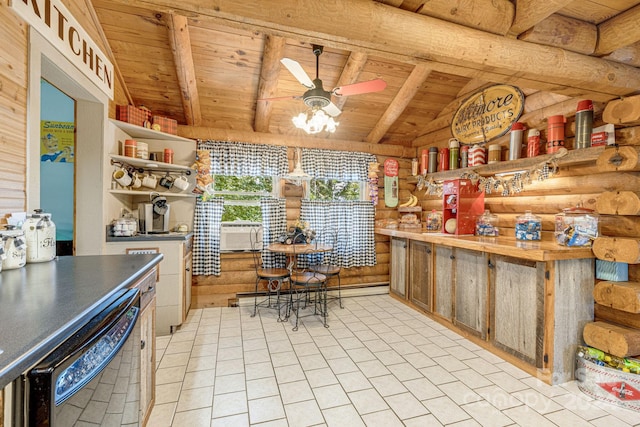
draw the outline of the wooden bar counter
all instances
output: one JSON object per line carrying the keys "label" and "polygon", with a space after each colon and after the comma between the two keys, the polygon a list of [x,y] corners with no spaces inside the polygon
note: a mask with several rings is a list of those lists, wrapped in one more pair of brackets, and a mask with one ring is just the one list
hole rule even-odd
{"label": "wooden bar counter", "polygon": [[520,241],[508,236],[493,237],[459,236],[381,228],[376,228],[376,233],[390,237],[390,290],[393,295],[422,310],[431,317],[549,384],[558,384],[574,379],[575,346],[582,343],[582,332],[585,324],[593,321],[594,256],[591,249],[560,246],[547,236],[540,241]]}

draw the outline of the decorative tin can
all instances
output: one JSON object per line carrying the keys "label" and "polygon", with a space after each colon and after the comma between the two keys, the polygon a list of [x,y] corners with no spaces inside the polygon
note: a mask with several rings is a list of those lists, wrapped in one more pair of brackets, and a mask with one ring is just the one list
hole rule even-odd
{"label": "decorative tin can", "polygon": [[501,153],[502,149],[500,145],[496,144],[489,146],[488,155],[488,164],[496,163],[501,161]]}
{"label": "decorative tin can", "polygon": [[469,149],[469,145],[465,145],[460,148],[460,168],[465,168],[469,166],[468,159]]}
{"label": "decorative tin can", "polygon": [[564,125],[567,119],[562,115],[556,115],[548,117],[547,144],[547,148],[546,150],[547,154],[555,153],[562,147],[564,147],[565,139]]}
{"label": "decorative tin can", "polygon": [[438,170],[441,171],[445,171],[449,170],[449,149],[445,147],[444,147],[440,149],[439,154],[439,163]]}
{"label": "decorative tin can", "polygon": [[469,166],[477,166],[486,164],[486,152],[485,148],[479,145],[473,145],[469,150]]}

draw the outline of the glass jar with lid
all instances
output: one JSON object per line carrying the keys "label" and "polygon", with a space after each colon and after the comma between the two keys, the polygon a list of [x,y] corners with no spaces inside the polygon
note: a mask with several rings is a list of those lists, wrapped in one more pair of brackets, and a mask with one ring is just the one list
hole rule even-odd
{"label": "glass jar with lid", "polygon": [[26,264],[26,244],[24,231],[11,225],[7,225],[5,230],[0,230],[0,235],[4,249],[2,259],[2,269],[5,270],[16,269],[22,267]]}
{"label": "glass jar with lid", "polygon": [[599,215],[592,210],[579,205],[575,207],[562,209],[564,211],[555,215],[555,227],[554,236],[558,244],[565,246],[591,246],[593,241],[598,237],[599,225]]}
{"label": "glass jar with lid", "polygon": [[437,211],[435,209],[427,214],[426,227],[426,232],[440,232],[442,228],[442,213]]}
{"label": "glass jar with lid", "polygon": [[541,218],[535,215],[528,209],[524,214],[516,217],[515,232],[515,236],[517,240],[533,241],[534,240],[541,240],[542,224]]}
{"label": "glass jar with lid", "polygon": [[477,218],[476,223],[476,236],[499,236],[498,223],[498,216],[494,214],[491,214],[487,208],[484,213]]}

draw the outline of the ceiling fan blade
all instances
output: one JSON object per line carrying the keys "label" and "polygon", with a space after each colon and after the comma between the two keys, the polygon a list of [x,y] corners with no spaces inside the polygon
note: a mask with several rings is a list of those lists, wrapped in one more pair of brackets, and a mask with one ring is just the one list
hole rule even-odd
{"label": "ceiling fan blade", "polygon": [[375,79],[369,81],[351,84],[335,88],[332,93],[337,96],[347,96],[381,91],[386,88],[387,85],[385,81],[381,79]]}
{"label": "ceiling fan blade", "polygon": [[263,98],[257,99],[257,101],[275,101],[293,99],[302,99],[302,96],[298,96],[300,95],[296,96],[285,96],[281,97]]}
{"label": "ceiling fan blade", "polygon": [[287,58],[282,58],[280,61],[302,85],[310,89],[316,88],[313,82],[305,71],[302,67],[297,61]]}
{"label": "ceiling fan blade", "polygon": [[328,114],[333,117],[335,117],[341,114],[341,110],[334,104],[330,102],[327,106],[323,107],[323,110]]}

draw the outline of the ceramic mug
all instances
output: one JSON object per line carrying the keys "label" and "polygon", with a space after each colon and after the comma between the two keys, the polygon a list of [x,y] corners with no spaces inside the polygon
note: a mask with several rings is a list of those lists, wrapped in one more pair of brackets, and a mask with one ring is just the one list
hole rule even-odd
{"label": "ceramic mug", "polygon": [[185,175],[181,175],[174,180],[174,186],[180,190],[183,191],[187,190],[189,186],[189,182]]}
{"label": "ceramic mug", "polygon": [[157,178],[156,176],[152,174],[148,174],[143,177],[142,182],[142,186],[149,187],[147,188],[155,189],[157,185]]}
{"label": "ceramic mug", "polygon": [[120,168],[113,172],[113,177],[117,183],[123,187],[127,187],[132,184],[131,183],[132,181],[132,177],[129,173],[125,168]]}
{"label": "ceramic mug", "polygon": [[132,179],[131,187],[134,189],[137,189],[141,187],[142,185],[142,180],[140,176],[141,175],[135,174],[134,175]]}
{"label": "ceramic mug", "polygon": [[160,186],[161,186],[167,189],[171,189],[173,187],[174,183],[174,178],[168,174],[161,178],[159,182]]}

